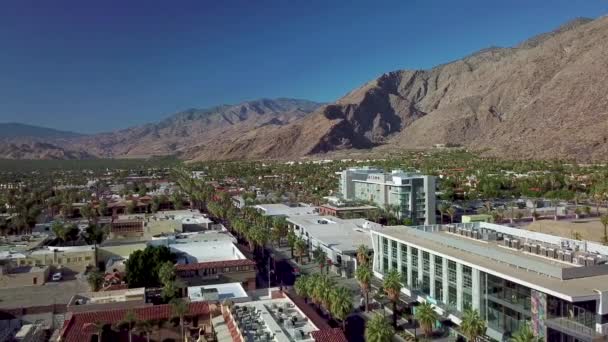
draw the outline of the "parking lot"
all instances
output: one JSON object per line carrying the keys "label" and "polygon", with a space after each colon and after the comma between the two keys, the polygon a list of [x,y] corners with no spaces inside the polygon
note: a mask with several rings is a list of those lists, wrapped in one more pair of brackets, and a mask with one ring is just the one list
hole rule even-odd
{"label": "parking lot", "polygon": [[89,291],[89,286],[82,274],[77,276],[57,282],[50,281],[41,286],[30,286],[8,289],[0,289],[0,308],[16,308],[34,306],[43,306],[57,304],[67,304],[71,297],[77,293]]}

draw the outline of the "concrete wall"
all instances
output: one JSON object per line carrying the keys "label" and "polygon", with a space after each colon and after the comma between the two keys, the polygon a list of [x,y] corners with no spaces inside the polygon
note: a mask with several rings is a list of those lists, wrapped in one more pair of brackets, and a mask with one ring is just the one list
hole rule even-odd
{"label": "concrete wall", "polygon": [[68,250],[45,253],[34,253],[30,254],[24,259],[14,260],[14,266],[51,266],[52,269],[63,268],[77,273],[82,272],[89,266],[95,266],[95,250],[91,245],[91,249],[83,250]]}

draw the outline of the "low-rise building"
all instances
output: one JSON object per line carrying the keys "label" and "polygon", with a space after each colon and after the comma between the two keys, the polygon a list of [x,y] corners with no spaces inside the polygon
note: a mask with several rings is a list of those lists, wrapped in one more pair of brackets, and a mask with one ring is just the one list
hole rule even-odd
{"label": "low-rise building", "polygon": [[317,207],[300,204],[292,205],[288,205],[280,203],[275,204],[264,204],[256,205],[255,208],[262,214],[266,216],[274,216],[291,217],[299,215],[313,215],[319,212]]}
{"label": "low-rise building", "polygon": [[145,292],[145,288],[136,288],[130,289],[126,289],[110,290],[106,291],[79,293],[71,298],[67,305],[68,312],[86,312],[119,309],[131,309],[139,307],[151,306],[151,303],[146,303]]}
{"label": "low-rise building", "polygon": [[369,237],[370,229],[380,225],[363,219],[342,219],[332,216],[306,215],[304,216],[291,216],[287,218],[289,228],[294,230],[296,234],[307,241],[311,251],[319,247],[325,252],[329,260],[331,260],[333,269],[340,274],[346,277],[352,277],[356,268],[356,256],[357,250],[360,245],[364,245],[371,250],[372,245]]}
{"label": "low-rise building", "polygon": [[49,266],[20,266],[14,267],[7,265],[0,265],[0,288],[18,288],[26,286],[37,286],[44,285],[49,277]]}
{"label": "low-rise building", "polygon": [[96,259],[95,246],[84,245],[86,246],[43,247],[17,253],[7,252],[0,254],[0,261],[13,267],[36,266],[47,266],[51,267],[51,273],[59,269],[66,271],[77,273],[84,272],[87,268],[96,266]]}

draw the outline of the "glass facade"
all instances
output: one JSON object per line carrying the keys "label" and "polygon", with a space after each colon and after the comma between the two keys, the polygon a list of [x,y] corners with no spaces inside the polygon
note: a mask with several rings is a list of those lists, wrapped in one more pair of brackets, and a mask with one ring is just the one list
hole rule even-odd
{"label": "glass facade", "polygon": [[557,341],[574,341],[565,329],[555,330],[555,320],[559,320],[561,326],[568,325],[568,329],[577,329],[576,331],[587,336],[593,336],[598,320],[596,301],[571,303],[539,291],[468,266],[401,242],[379,237],[376,245],[382,249],[377,260],[381,263],[383,272],[387,272],[391,269],[399,269],[404,287],[419,295],[431,297],[449,310],[456,309],[461,312],[469,308],[477,309],[495,338],[499,333],[504,337],[511,336],[525,324],[530,323],[536,336],[551,340],[554,336]]}
{"label": "glass facade", "polygon": [[486,319],[488,323],[488,327],[502,333],[512,333],[518,330],[527,321],[531,321],[531,289],[526,287],[492,275],[481,272],[481,278],[482,288],[481,309],[482,317]]}

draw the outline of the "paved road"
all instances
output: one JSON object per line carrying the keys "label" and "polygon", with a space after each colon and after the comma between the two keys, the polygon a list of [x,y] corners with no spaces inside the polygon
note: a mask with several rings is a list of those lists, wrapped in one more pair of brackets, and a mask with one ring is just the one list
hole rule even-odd
{"label": "paved road", "polygon": [[74,279],[57,282],[50,282],[40,286],[32,286],[10,289],[0,289],[0,308],[15,308],[33,306],[43,306],[55,304],[67,304],[71,297],[78,293],[89,291],[89,286],[85,280]]}

